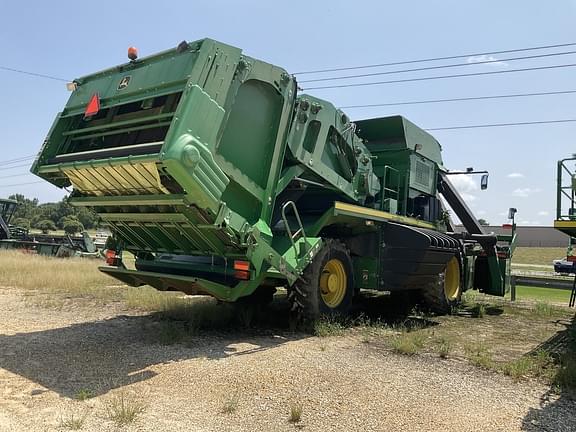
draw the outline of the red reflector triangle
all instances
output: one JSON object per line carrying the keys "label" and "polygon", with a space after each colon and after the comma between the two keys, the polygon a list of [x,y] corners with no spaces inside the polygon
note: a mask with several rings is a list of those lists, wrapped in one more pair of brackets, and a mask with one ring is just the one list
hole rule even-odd
{"label": "red reflector triangle", "polygon": [[88,104],[85,111],[85,117],[89,117],[94,115],[98,113],[100,109],[100,101],[99,96],[97,93],[93,95]]}

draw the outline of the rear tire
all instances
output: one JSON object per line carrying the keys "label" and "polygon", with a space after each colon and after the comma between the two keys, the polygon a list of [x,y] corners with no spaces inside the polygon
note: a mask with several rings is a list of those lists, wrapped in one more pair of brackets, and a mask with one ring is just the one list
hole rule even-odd
{"label": "rear tire", "polygon": [[443,315],[451,313],[453,308],[460,302],[462,291],[462,274],[460,261],[455,254],[448,262],[443,272],[436,277],[434,281],[428,284],[422,291],[422,302],[424,307],[437,314]]}
{"label": "rear tire", "polygon": [[349,253],[343,244],[335,240],[325,240],[325,245],[306,269],[300,280],[293,285],[289,293],[289,299],[291,303],[292,319],[301,322],[311,322],[322,316],[346,315],[351,307],[355,287],[352,263]]}

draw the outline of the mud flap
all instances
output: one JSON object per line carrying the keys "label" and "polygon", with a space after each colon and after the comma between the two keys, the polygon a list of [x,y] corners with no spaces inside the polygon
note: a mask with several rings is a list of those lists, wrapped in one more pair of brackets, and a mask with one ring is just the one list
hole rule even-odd
{"label": "mud flap", "polygon": [[509,290],[510,260],[505,258],[500,258],[496,255],[488,256],[484,255],[477,258],[475,263],[474,276],[474,288],[481,292],[491,295],[498,296],[504,296]]}

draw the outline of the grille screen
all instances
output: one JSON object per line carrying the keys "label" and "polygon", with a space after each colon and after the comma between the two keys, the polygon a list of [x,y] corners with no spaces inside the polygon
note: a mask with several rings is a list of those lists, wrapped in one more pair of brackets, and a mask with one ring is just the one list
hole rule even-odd
{"label": "grille screen", "polygon": [[415,170],[414,183],[428,189],[431,187],[431,176],[432,172],[431,167],[424,163],[416,159],[415,164]]}

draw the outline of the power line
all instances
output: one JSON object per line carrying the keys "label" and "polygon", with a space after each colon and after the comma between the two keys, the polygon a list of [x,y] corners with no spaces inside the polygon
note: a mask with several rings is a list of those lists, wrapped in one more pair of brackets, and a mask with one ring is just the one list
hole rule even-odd
{"label": "power line", "polygon": [[302,83],[329,81],[358,78],[404,73],[424,71],[458,67],[471,66],[486,64],[490,64],[514,61],[559,56],[576,54],[576,51],[567,51],[569,52],[554,53],[507,58],[487,60],[475,62],[460,63],[445,65],[433,66],[417,68],[398,70],[372,73],[351,75],[315,79],[300,81]]}
{"label": "power line", "polygon": [[341,71],[363,69],[410,64],[446,60],[451,60],[461,58],[488,55],[493,55],[517,52],[522,52],[545,49],[558,48],[562,47],[575,46],[576,43],[566,43],[564,44],[559,44],[539,46],[524,48],[494,51],[457,55],[439,57],[418,59],[412,60],[398,61],[386,63],[374,64],[346,67],[333,68],[298,72],[294,73],[294,75],[299,75]]}
{"label": "power line", "polygon": [[17,168],[26,167],[30,167],[30,163],[26,163],[26,164],[15,165],[7,167],[0,167],[0,171],[9,170]]}
{"label": "power line", "polygon": [[554,91],[546,92],[524,93],[499,95],[485,96],[467,97],[455,98],[435,99],[408,101],[404,101],[384,103],[342,106],[338,108],[349,109],[392,106],[411,105],[453,102],[467,101],[484,100],[527,97],[553,95],[572,94],[576,93],[576,90],[568,90],[564,91]]}
{"label": "power line", "polygon": [[19,177],[31,175],[33,174],[29,172],[28,173],[24,173],[11,175],[5,176],[0,176],[0,179],[4,179],[8,178]]}
{"label": "power line", "polygon": [[313,87],[304,88],[303,90],[315,90],[354,87],[358,87],[387,84],[411,82],[434,80],[454,78],[492,75],[510,73],[523,72],[528,71],[547,70],[574,67],[576,66],[576,64],[564,64],[562,65],[556,65],[535,67],[515,69],[495,71],[482,72],[458,74],[427,77],[413,78],[363,83],[344,84]]}
{"label": "power line", "polygon": [[22,74],[30,76],[48,79],[57,81],[66,82],[70,82],[70,80],[68,80],[61,78],[49,75],[33,72],[23,70],[9,67],[5,66],[0,66],[0,70]]}
{"label": "power line", "polygon": [[2,161],[0,161],[0,166],[14,164],[14,163],[23,162],[23,161],[32,159],[36,156],[33,155],[31,156],[27,156],[13,159]]}
{"label": "power line", "polygon": [[15,187],[29,185],[44,183],[47,183],[44,181],[37,181],[33,182],[29,182],[16,184],[3,185],[0,185],[0,188],[7,187]]}
{"label": "power line", "polygon": [[458,126],[440,127],[432,128],[428,128],[424,130],[431,131],[454,130],[466,129],[485,128],[503,127],[514,126],[536,125],[545,124],[554,124],[563,123],[576,122],[576,119],[561,119],[557,120],[534,121],[522,122],[499,123],[487,124],[466,125]]}

